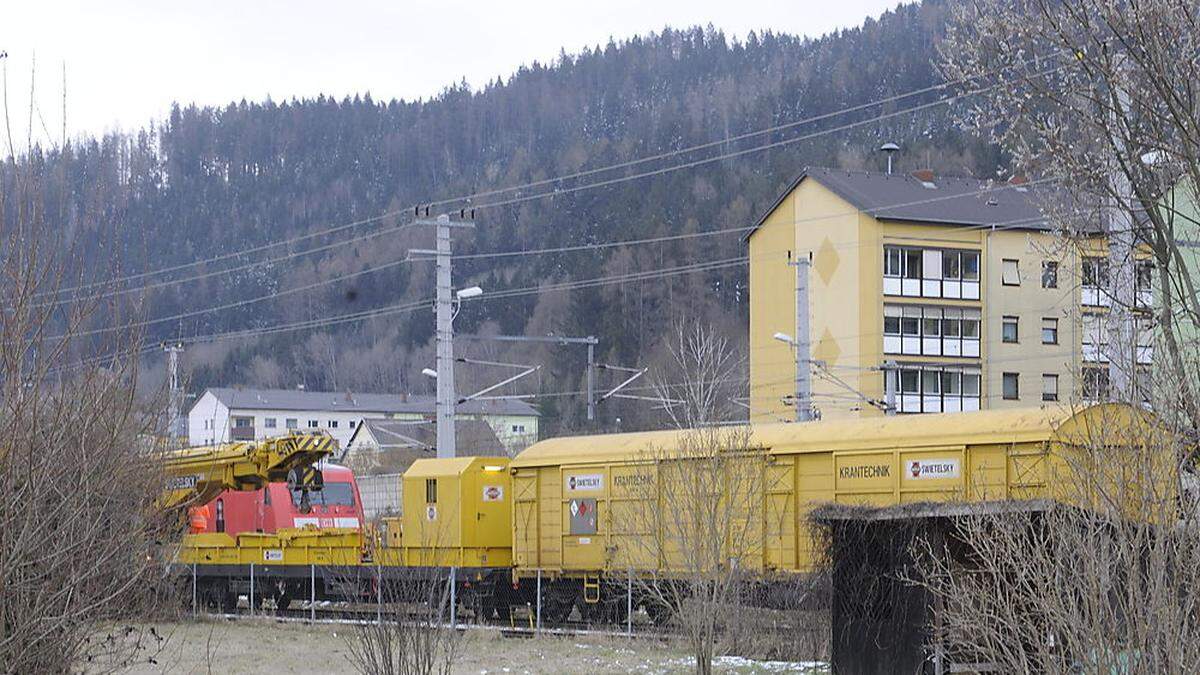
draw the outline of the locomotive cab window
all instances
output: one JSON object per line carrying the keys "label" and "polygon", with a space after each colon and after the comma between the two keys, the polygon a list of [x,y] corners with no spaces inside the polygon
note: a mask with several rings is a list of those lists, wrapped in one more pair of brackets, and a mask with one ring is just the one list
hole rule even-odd
{"label": "locomotive cab window", "polygon": [[426,479],[425,483],[426,493],[426,504],[433,504],[437,502],[437,479]]}

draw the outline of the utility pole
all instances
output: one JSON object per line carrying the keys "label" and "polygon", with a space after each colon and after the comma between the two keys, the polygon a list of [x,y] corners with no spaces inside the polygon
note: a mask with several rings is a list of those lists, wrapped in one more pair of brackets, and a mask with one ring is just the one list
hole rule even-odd
{"label": "utility pole", "polygon": [[436,449],[438,458],[452,458],[456,456],[455,414],[457,400],[455,390],[453,336],[454,301],[451,270],[451,229],[455,227],[475,227],[471,222],[452,222],[448,214],[440,214],[434,219],[418,219],[415,224],[431,226],[436,229],[436,247],[434,251],[412,249],[409,253],[434,254],[436,262],[436,300],[435,304],[436,366]]}
{"label": "utility pole", "polygon": [[165,342],[161,346],[168,356],[169,395],[168,400],[167,423],[168,435],[174,439],[183,437],[180,414],[182,398],[178,372],[179,354],[183,352],[183,346],[182,342],[169,343]]}
{"label": "utility pole", "polygon": [[[1119,168],[1114,166],[1111,174],[1112,206],[1109,210],[1108,228],[1110,303],[1108,334],[1109,340],[1108,369],[1111,399],[1115,401],[1135,402],[1136,345],[1135,314],[1133,309],[1136,301],[1136,265],[1134,247],[1134,231],[1131,216],[1125,206],[1132,203],[1133,196],[1129,180]],[[1118,88],[1115,95],[1117,108],[1114,112],[1113,123],[1118,154],[1126,154],[1128,150],[1119,131],[1120,119],[1128,108],[1128,95],[1124,89]]]}
{"label": "utility pole", "polygon": [[813,420],[812,408],[810,314],[809,307],[809,281],[811,261],[807,253],[798,252],[794,264],[796,268],[796,333],[794,341],[796,362],[795,369],[795,397],[796,419],[799,423]]}

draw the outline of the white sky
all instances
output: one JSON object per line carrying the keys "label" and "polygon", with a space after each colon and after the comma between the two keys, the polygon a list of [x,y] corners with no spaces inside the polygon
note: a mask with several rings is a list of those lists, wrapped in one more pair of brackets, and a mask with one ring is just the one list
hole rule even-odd
{"label": "white sky", "polygon": [[34,141],[47,144],[46,131],[57,141],[61,133],[63,64],[66,68],[68,136],[136,128],[166,115],[172,101],[218,104],[240,99],[257,100],[369,92],[377,99],[428,97],[463,77],[475,87],[533,61],[551,62],[562,47],[570,51],[663,28],[713,24],[730,36],[744,37],[752,28],[814,36],[839,28],[853,26],[896,5],[898,0],[591,0],[498,0],[471,2],[464,0],[299,0],[186,2],[154,0],[8,0],[0,5],[0,51],[7,51],[8,106],[18,149],[24,147],[30,107],[30,74],[36,53],[36,105],[33,126]]}

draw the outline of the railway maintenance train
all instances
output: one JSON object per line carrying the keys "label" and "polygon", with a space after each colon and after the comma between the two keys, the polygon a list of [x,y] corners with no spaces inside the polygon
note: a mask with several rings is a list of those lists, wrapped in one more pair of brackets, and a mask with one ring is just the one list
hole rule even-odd
{"label": "railway maintenance train", "polygon": [[303,490],[294,488],[283,481],[273,482],[254,490],[226,489],[209,503],[191,509],[192,533],[224,533],[235,535],[245,532],[275,533],[282,528],[302,528],[309,526],[326,529],[330,528],[359,529],[363,521],[362,503],[357,483],[351,468],[322,462],[319,466],[322,485],[320,490],[311,492],[307,506],[302,504]]}
{"label": "railway maintenance train", "polygon": [[[403,515],[386,519],[376,530],[281,528],[276,532],[206,533],[189,535],[178,557],[179,567],[193,578],[202,602],[230,611],[246,591],[255,607],[271,596],[282,609],[295,597],[344,598],[347,591],[371,595],[419,571],[442,570],[455,576],[461,599],[488,617],[506,618],[513,606],[532,602],[539,587],[543,622],[554,625],[576,608],[585,616],[619,618],[624,581],[630,575],[668,578],[681,568],[670,542],[644,542],[663,535],[661,529],[636,526],[627,515],[639,504],[661,512],[672,508],[673,488],[665,473],[667,463],[687,460],[675,451],[692,442],[689,430],[553,438],[534,444],[514,458],[471,457],[417,460],[403,476]],[[1174,451],[1152,439],[1157,427],[1151,414],[1136,408],[1106,403],[1086,408],[1051,407],[755,426],[729,432],[743,434],[743,446],[760,454],[763,475],[744,512],[756,523],[729,553],[746,570],[768,583],[813,573],[823,558],[809,516],[819,505],[834,504],[886,506],[909,503],[1079,501],[1063,490],[1070,468],[1068,457],[1084,443],[1079,439],[1104,434],[1106,446],[1123,446],[1156,457],[1155,479],[1174,489]],[[637,600],[654,619],[657,612],[645,597]]]}

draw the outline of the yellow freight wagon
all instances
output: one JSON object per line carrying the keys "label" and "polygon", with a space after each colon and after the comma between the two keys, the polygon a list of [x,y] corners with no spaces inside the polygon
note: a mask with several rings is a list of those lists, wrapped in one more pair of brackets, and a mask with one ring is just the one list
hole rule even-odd
{"label": "yellow freight wagon", "polygon": [[376,562],[385,566],[484,568],[508,568],[511,563],[511,477],[508,470],[509,457],[462,457],[442,459],[418,459],[403,475],[403,510],[401,518],[384,518],[386,531],[381,548],[376,551]]}
{"label": "yellow freight wagon", "polygon": [[[1078,503],[1088,500],[1068,477],[1072,448],[1093,443],[1116,446],[1145,444],[1155,428],[1148,413],[1124,406],[1103,405],[1082,409],[1059,407],[763,425],[742,431],[760,454],[763,476],[744,517],[758,521],[746,529],[742,550],[729,552],[749,567],[765,571],[810,573],[819,560],[808,516],[814,507],[827,503],[878,506],[923,502],[966,502],[1049,499]],[[660,467],[692,432],[668,431],[552,439],[534,444],[512,461],[514,577],[529,578],[540,570],[553,576],[582,577],[623,574],[629,570],[670,573],[670,544],[640,545],[634,538],[655,536],[655,529],[631,518],[631,506],[650,500],[663,511],[673,508],[672,492],[681,486],[659,485]],[[1167,492],[1173,489],[1173,455],[1167,450],[1157,455],[1149,474]]]}

